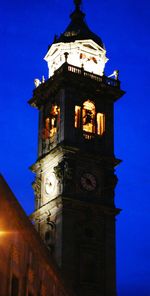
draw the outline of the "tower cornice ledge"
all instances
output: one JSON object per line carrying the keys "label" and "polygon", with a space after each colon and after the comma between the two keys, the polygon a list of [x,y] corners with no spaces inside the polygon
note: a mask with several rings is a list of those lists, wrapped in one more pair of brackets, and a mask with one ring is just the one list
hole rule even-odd
{"label": "tower cornice ledge", "polygon": [[[62,144],[61,142],[58,148],[58,146],[54,148],[49,152],[45,155],[45,154],[40,157],[35,163],[30,166],[30,170],[35,173],[41,170],[41,166],[43,162],[49,164],[49,162],[55,162],[55,158],[62,156],[63,157],[71,154],[75,154],[77,158],[84,158],[86,159],[91,157],[91,153],[85,152],[83,153],[79,148],[65,145],[66,144],[62,142]],[[115,167],[119,165],[122,161],[123,160],[116,158],[113,154],[112,156],[108,155],[109,156],[102,156],[98,154],[100,153],[94,153],[96,154],[92,155],[92,159],[98,162],[100,163],[98,164],[108,167]]]}
{"label": "tower cornice ledge", "polygon": [[33,92],[33,96],[28,102],[31,106],[39,108],[43,104],[47,102],[49,96],[56,94],[61,88],[69,88],[70,82],[75,91],[77,88],[79,93],[81,90],[83,95],[83,84],[84,86],[84,92],[90,94],[97,96],[102,95],[106,100],[115,101],[126,93],[120,89],[120,81],[110,78],[106,76],[100,76],[84,70],[85,69],[74,66],[67,63],[64,63],[59,69],[55,71],[54,75],[45,82],[39,85]]}
{"label": "tower cornice ledge", "polygon": [[119,214],[122,210],[122,209],[114,207],[110,207],[100,204],[96,203],[98,204],[85,203],[85,201],[83,201],[76,199],[71,199],[65,196],[62,196],[62,199],[63,203],[61,204],[65,204],[65,208],[75,208],[76,210],[81,208],[85,209],[86,208],[93,209],[93,211],[95,211],[99,213],[107,214],[108,215],[115,216]]}

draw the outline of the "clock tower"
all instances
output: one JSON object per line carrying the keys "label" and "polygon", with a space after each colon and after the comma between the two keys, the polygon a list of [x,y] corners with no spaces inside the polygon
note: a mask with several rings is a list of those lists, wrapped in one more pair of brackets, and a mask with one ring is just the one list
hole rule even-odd
{"label": "clock tower", "polygon": [[35,180],[33,184],[35,195],[35,210],[32,216],[35,226],[50,252],[55,259],[63,274],[77,295],[98,296],[116,296],[115,237],[115,218],[119,211],[114,204],[114,191],[117,181],[114,168],[120,161],[114,156],[114,102],[120,98],[124,93],[120,88],[120,82],[118,78],[118,71],[114,71],[114,78],[105,77],[104,70],[107,59],[105,46],[100,38],[90,30],[85,21],[85,15],[81,10],[81,1],[74,1],[75,9],[70,16],[71,22],[64,32],[59,37],[55,37],[53,44],[49,46],[45,59],[48,65],[49,73],[49,78],[45,81],[36,80],[32,98],[29,102],[31,106],[38,108],[39,114],[38,159],[31,169],[35,174]]}

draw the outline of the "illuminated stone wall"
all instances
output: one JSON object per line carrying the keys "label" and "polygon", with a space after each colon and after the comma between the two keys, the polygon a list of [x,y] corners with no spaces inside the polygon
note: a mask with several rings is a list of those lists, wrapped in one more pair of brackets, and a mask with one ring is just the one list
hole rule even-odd
{"label": "illuminated stone wall", "polygon": [[54,295],[65,296],[72,294],[65,289],[58,269],[51,260],[49,251],[48,251],[39,237],[31,223],[2,177],[0,177],[0,296],[21,296],[25,295],[32,296],[36,295],[43,296]]}

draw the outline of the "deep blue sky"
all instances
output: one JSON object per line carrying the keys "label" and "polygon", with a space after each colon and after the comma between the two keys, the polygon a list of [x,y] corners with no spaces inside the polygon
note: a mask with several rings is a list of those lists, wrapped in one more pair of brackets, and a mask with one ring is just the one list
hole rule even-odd
{"label": "deep blue sky", "polygon": [[[146,0],[142,1],[130,0],[115,1],[107,0],[103,1],[97,0],[83,0],[83,9],[86,13],[87,23],[94,32],[100,35],[105,44],[109,61],[106,67],[106,74],[111,74],[114,69],[119,69],[122,88],[128,93],[115,105],[115,156],[124,160],[117,170],[119,181],[116,191],[116,205],[124,210],[117,218],[117,276],[118,296],[150,296],[150,237],[149,233],[150,223],[149,215],[150,211],[150,138],[149,134],[150,128],[150,97],[149,93],[150,67],[150,2]],[[32,1],[9,0],[1,2],[0,17],[0,93],[1,97],[0,108],[1,141],[0,150],[0,165],[1,171],[23,207],[28,214],[32,212],[34,205],[31,184],[34,175],[27,169],[36,160],[37,148],[37,142],[38,112],[30,107],[27,102],[32,96],[34,78],[40,78],[43,74],[47,77],[47,66],[43,59],[48,46],[52,42],[55,33],[60,34],[69,23],[69,15],[73,8],[73,0],[62,1],[58,0]]]}

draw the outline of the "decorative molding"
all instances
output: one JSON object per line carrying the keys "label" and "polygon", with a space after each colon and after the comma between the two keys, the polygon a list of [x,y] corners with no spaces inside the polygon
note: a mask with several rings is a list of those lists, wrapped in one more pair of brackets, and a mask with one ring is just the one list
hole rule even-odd
{"label": "decorative molding", "polygon": [[72,180],[73,176],[73,168],[70,166],[68,161],[64,160],[60,162],[59,162],[57,166],[54,167],[54,172],[57,179],[62,182],[63,180],[68,181],[68,180]]}
{"label": "decorative molding", "polygon": [[32,187],[34,191],[35,197],[38,199],[40,199],[41,195],[41,178],[39,177],[38,176],[32,184]]}

